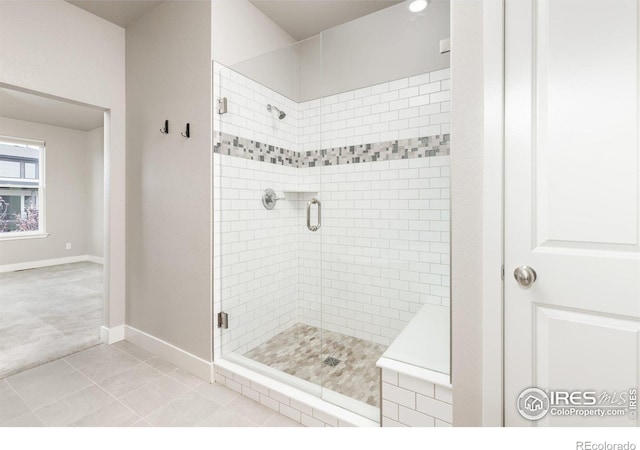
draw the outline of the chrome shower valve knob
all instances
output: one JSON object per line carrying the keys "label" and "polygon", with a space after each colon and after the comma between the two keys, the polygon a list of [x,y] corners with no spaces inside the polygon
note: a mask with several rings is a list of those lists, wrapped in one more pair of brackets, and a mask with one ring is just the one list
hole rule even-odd
{"label": "chrome shower valve knob", "polygon": [[284,198],[278,198],[274,190],[270,188],[269,188],[264,191],[262,198],[262,203],[264,207],[268,210],[270,210],[274,209],[278,200],[282,200]]}

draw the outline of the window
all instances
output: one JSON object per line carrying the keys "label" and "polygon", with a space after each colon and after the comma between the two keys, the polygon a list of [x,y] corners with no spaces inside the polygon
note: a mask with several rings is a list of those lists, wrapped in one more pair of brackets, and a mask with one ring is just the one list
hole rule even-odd
{"label": "window", "polygon": [[11,237],[18,237],[44,234],[44,225],[44,142],[39,142],[13,138],[0,137],[0,239]]}

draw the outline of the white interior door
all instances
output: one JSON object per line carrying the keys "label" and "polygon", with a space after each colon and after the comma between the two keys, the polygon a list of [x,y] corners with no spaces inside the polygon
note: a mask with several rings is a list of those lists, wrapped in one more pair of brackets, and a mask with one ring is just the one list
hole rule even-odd
{"label": "white interior door", "polygon": [[[638,425],[631,410],[622,416],[586,417],[575,415],[592,407],[591,392],[596,392],[598,407],[602,393],[624,395],[626,403],[615,397],[604,403],[609,410],[633,406],[633,390],[638,388],[640,367],[640,243],[639,62],[639,8],[637,0],[507,0],[505,23],[505,311],[505,425],[569,426]],[[551,396],[549,405],[575,407],[575,413],[563,417],[548,413],[539,420],[527,420],[518,412],[517,401],[523,389],[536,386]],[[537,280],[528,288],[521,287],[514,278],[514,268],[524,264],[537,271]],[[537,394],[523,399],[530,415],[547,407],[536,402]],[[575,392],[572,398],[564,401],[562,391]]]}

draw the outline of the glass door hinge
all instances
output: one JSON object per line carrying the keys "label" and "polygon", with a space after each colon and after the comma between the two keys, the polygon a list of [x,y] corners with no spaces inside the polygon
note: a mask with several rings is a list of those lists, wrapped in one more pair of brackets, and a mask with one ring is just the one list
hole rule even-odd
{"label": "glass door hinge", "polygon": [[227,98],[225,97],[223,97],[218,99],[218,114],[223,114],[227,113]]}
{"label": "glass door hinge", "polygon": [[219,312],[221,313],[218,313],[218,328],[228,329],[228,314],[223,312]]}

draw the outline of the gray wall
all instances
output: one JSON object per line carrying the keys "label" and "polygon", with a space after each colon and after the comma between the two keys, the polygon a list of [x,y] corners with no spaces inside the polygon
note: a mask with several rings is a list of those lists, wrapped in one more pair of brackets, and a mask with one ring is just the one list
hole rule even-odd
{"label": "gray wall", "polygon": [[247,0],[219,0],[212,3],[212,59],[243,74],[251,79],[272,89],[293,100],[297,100],[299,79],[298,72],[298,53],[295,39],[278,26]]}
{"label": "gray wall", "polygon": [[286,97],[295,101],[299,98],[299,86],[300,80],[298,68],[299,60],[298,44],[294,44],[271,52],[254,57],[250,59],[231,66],[232,69],[261,84],[268,87]]}
{"label": "gray wall", "polygon": [[[172,344],[205,360],[211,360],[212,333],[210,244],[211,240],[211,47],[211,6],[209,2],[171,1],[161,4],[126,30],[127,148],[127,294],[126,321],[128,325]],[[191,140],[179,135],[188,121],[191,125]],[[166,119],[170,119],[170,134],[164,136],[159,130]]]}
{"label": "gray wall", "polygon": [[298,53],[298,67],[299,81],[298,102],[315,99],[322,96],[323,68],[322,37],[319,35],[300,42],[296,46]]}
{"label": "gray wall", "polygon": [[407,77],[449,67],[449,54],[439,54],[439,40],[449,38],[449,1],[433,0],[423,13],[411,13],[404,2],[326,31],[322,33],[323,71],[322,83],[324,95],[329,95],[380,83]]}
{"label": "gray wall", "polygon": [[254,57],[231,66],[232,69],[282,95],[297,102],[318,98],[322,96],[323,68],[322,40],[320,34],[308,39]]}
{"label": "gray wall", "polygon": [[297,102],[318,98],[322,96],[322,74],[323,76],[321,37],[319,35],[251,58],[233,65],[230,68],[282,95]]}
{"label": "gray wall", "polygon": [[478,426],[482,424],[482,322],[483,262],[482,258],[483,220],[483,113],[484,109],[483,86],[483,1],[453,0],[452,5],[452,58],[451,65],[452,87],[451,141],[452,253],[452,358],[453,418],[455,426]]}
{"label": "gray wall", "polygon": [[[94,217],[95,211],[102,208],[104,191],[101,182],[96,182],[94,172],[103,172],[102,160],[96,160],[95,154],[102,149],[94,146],[95,134],[104,132],[101,127],[93,133],[0,117],[0,135],[46,141],[46,231],[50,235],[45,238],[0,241],[0,265],[21,263],[85,255],[102,256],[101,248],[95,248],[94,241],[102,241],[102,232],[94,228],[94,219],[102,220],[102,212],[98,218]],[[66,243],[72,243],[72,250],[66,250]]]}
{"label": "gray wall", "polygon": [[[212,354],[211,225],[211,132],[212,116],[211,93],[211,62],[213,58],[228,66],[274,49],[293,43],[293,39],[246,0],[220,1],[215,2],[185,1],[165,1],[126,29],[127,141],[127,324],[201,358],[211,360]],[[187,140],[179,134],[187,121],[191,124],[192,138]],[[163,135],[158,131],[166,118],[170,120],[170,135]]]}
{"label": "gray wall", "polygon": [[228,67],[268,52],[294,44],[296,40],[279,27],[247,0],[214,0],[212,4],[212,53],[213,59]]}
{"label": "gray wall", "polygon": [[291,99],[300,102],[441,69],[449,67],[449,54],[440,54],[439,41],[450,37],[449,2],[445,0],[433,0],[424,12],[415,14],[409,11],[406,3],[402,3],[327,30],[319,35],[293,45],[282,41],[282,48],[255,56],[248,52],[238,52],[251,57],[233,65],[233,69]]}

